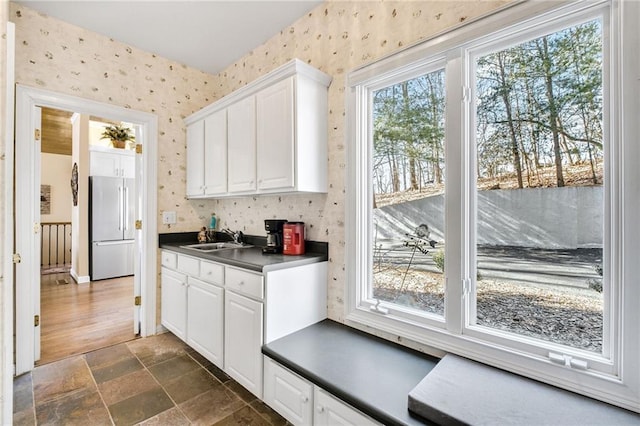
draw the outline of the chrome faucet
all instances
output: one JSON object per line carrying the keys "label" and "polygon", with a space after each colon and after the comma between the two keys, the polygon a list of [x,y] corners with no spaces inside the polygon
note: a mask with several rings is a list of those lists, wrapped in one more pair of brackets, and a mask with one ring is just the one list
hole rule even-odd
{"label": "chrome faucet", "polygon": [[243,238],[244,238],[244,234],[240,231],[233,231],[227,228],[226,229],[222,229],[221,232],[228,235],[232,237],[233,241],[238,244],[242,244],[244,243]]}

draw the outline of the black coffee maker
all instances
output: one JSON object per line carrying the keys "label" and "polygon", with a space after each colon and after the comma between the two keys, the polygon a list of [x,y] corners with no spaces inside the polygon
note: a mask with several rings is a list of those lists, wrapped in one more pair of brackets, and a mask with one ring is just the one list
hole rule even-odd
{"label": "black coffee maker", "polygon": [[267,232],[267,246],[262,249],[263,253],[282,253],[283,245],[283,226],[288,220],[272,219],[268,219],[264,221],[265,223],[265,229]]}

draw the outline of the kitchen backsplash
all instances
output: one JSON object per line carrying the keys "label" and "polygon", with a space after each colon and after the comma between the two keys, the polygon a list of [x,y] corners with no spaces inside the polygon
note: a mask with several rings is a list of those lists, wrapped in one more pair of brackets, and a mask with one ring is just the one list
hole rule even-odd
{"label": "kitchen backsplash", "polygon": [[[177,211],[178,223],[170,226],[158,224],[159,233],[194,231],[207,224],[211,213],[215,212],[222,227],[238,228],[250,234],[264,235],[264,218],[282,218],[306,222],[308,239],[329,242],[329,317],[343,322],[345,289],[344,246],[346,144],[353,142],[345,139],[345,77],[349,71],[454,26],[502,6],[507,1],[348,1],[329,1],[319,6],[217,75],[212,76],[43,15],[21,5],[11,4],[11,20],[16,23],[17,35],[16,79],[19,83],[111,103],[157,114],[159,119],[158,200],[159,210]],[[333,76],[329,92],[329,194],[270,196],[215,200],[186,200],[185,195],[185,134],[184,117],[285,63],[293,58],[298,58]]]}

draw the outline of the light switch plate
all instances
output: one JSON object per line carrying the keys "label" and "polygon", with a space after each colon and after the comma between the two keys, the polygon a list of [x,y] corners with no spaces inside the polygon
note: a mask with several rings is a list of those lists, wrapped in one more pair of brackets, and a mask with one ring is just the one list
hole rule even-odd
{"label": "light switch plate", "polygon": [[164,211],[162,214],[162,220],[163,224],[175,224],[176,222],[176,212],[174,211]]}

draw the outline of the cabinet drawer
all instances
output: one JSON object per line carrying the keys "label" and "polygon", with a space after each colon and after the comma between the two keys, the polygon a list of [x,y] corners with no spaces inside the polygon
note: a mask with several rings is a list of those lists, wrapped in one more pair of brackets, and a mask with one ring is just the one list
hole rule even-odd
{"label": "cabinet drawer", "polygon": [[194,276],[199,276],[200,263],[199,259],[188,256],[178,255],[177,260],[177,269],[189,275]]}
{"label": "cabinet drawer", "polygon": [[312,423],[313,409],[313,385],[309,382],[296,374],[288,370],[268,357],[264,357],[264,401],[277,412],[295,425],[308,425]]}
{"label": "cabinet drawer", "polygon": [[161,256],[161,265],[168,268],[175,269],[176,269],[177,265],[177,254],[166,250],[163,250]]}
{"label": "cabinet drawer", "polygon": [[224,284],[224,266],[220,264],[200,260],[200,273],[199,277],[204,281],[215,284],[222,285]]}
{"label": "cabinet drawer", "polygon": [[263,280],[263,276],[260,274],[253,273],[229,267],[226,267],[225,288],[259,299],[263,299],[264,295]]}

